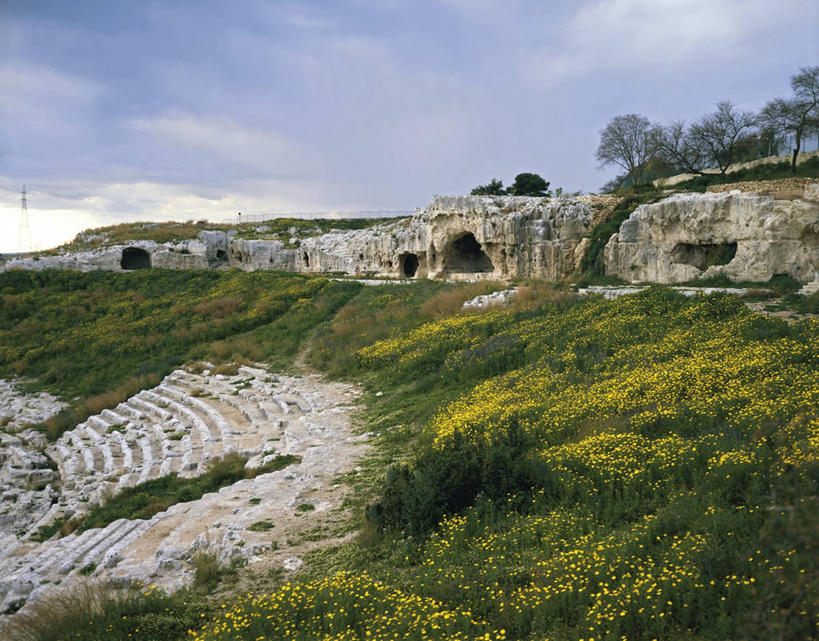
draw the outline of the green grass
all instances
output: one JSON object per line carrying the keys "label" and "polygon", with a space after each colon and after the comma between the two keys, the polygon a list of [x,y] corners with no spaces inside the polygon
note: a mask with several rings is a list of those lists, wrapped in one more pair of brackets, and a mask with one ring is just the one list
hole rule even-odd
{"label": "green grass", "polygon": [[116,590],[93,584],[83,583],[50,595],[48,599],[31,604],[24,611],[3,624],[3,638],[8,641],[125,641],[129,639],[142,639],[146,641],[180,641],[186,638],[188,630],[197,628],[219,610],[218,605],[208,601],[201,591],[189,589],[170,595],[157,588]]}
{"label": "green grass", "polygon": [[261,520],[253,523],[246,528],[250,531],[259,532],[269,531],[274,528],[275,524],[268,520]]}
{"label": "green grass", "polygon": [[193,360],[206,359],[217,363],[259,361],[289,363],[304,339],[315,326],[331,317],[362,286],[351,282],[342,283],[290,273],[229,271],[225,272],[152,270],[138,273],[0,272],[0,376],[36,379],[36,385],[67,401],[71,406],[44,425],[51,438],[102,409],[116,405],[141,389],[154,385],[173,369]]}
{"label": "green grass", "polygon": [[[366,390],[360,428],[374,432],[374,453],[341,480],[350,485],[356,524],[363,528],[356,542],[311,552],[296,586],[240,597],[196,634],[207,641],[337,637],[478,638],[483,634],[510,639],[653,639],[712,641],[745,638],[815,639],[819,597],[818,519],[819,471],[815,411],[819,380],[818,321],[786,322],[753,314],[735,296],[685,297],[661,286],[612,301],[572,297],[555,289],[533,304],[475,314],[459,314],[460,302],[475,295],[478,286],[417,283],[403,288],[390,285],[356,290],[325,315],[305,315],[305,327],[318,328],[307,360],[330,375],[359,381]],[[779,277],[761,286],[793,297],[794,280]],[[274,519],[251,524],[263,532]],[[304,532],[303,541],[324,532]]]}
{"label": "green grass", "polygon": [[783,274],[776,275],[764,282],[750,281],[734,281],[724,274],[720,274],[709,278],[699,278],[688,281],[682,284],[687,286],[700,287],[741,288],[760,290],[763,289],[771,290],[774,294],[782,296],[790,295],[801,289],[802,283],[793,277]]}
{"label": "green grass", "polygon": [[279,470],[301,461],[300,457],[293,455],[280,455],[265,465],[255,468],[244,468],[248,458],[233,453],[212,462],[205,473],[197,477],[185,478],[173,474],[148,481],[125,489],[100,505],[95,505],[87,516],[73,521],[58,520],[46,527],[41,528],[39,539],[45,540],[57,532],[83,531],[92,528],[101,528],[118,519],[147,519],[177,503],[197,500],[204,494],[217,491],[240,480]]}
{"label": "green grass", "polygon": [[692,191],[705,192],[709,186],[739,182],[772,180],[799,177],[815,178],[819,177],[819,157],[814,157],[797,166],[795,174],[791,171],[790,162],[769,163],[746,169],[742,169],[728,174],[710,174],[696,177],[673,186],[674,189]]}
{"label": "green grass", "polygon": [[780,307],[782,310],[790,310],[804,314],[819,314],[819,293],[809,294],[808,296],[792,293],[785,297]]}

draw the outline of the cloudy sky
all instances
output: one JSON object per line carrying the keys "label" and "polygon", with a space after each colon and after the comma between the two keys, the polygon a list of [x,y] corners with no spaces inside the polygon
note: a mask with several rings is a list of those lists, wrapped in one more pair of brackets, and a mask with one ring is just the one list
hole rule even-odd
{"label": "cloudy sky", "polygon": [[0,252],[17,250],[21,185],[29,190],[29,215],[34,245],[43,248],[63,242],[84,228],[134,220],[234,219],[236,212],[409,209],[426,204],[434,194],[461,193],[496,176],[508,183],[520,171],[534,171],[567,190],[597,191],[615,172],[598,168],[594,156],[601,128],[616,114],[636,112],[661,122],[695,118],[712,109],[715,101],[728,98],[744,109],[757,109],[772,97],[789,95],[788,77],[802,66],[819,63],[819,4],[814,0],[595,0],[576,1],[506,0],[165,1],[0,0]]}

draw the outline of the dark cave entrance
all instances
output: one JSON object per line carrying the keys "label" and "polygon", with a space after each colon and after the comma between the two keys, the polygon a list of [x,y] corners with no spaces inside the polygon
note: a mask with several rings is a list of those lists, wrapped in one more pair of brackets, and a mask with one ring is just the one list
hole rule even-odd
{"label": "dark cave entrance", "polygon": [[703,243],[699,244],[685,243],[678,243],[672,251],[672,262],[691,265],[701,270],[717,265],[725,265],[731,262],[737,253],[737,242],[724,242],[722,243]]}
{"label": "dark cave entrance", "polygon": [[417,272],[419,264],[419,260],[417,254],[409,253],[399,257],[399,261],[401,266],[401,271],[402,275],[408,278],[411,278],[415,276]]}
{"label": "dark cave entrance", "polygon": [[120,265],[123,270],[133,270],[150,268],[151,266],[150,256],[147,251],[140,248],[131,247],[123,248]]}
{"label": "dark cave entrance", "polygon": [[452,241],[447,248],[444,260],[444,264],[446,271],[454,273],[478,273],[494,271],[494,267],[490,259],[472,233],[467,233]]}

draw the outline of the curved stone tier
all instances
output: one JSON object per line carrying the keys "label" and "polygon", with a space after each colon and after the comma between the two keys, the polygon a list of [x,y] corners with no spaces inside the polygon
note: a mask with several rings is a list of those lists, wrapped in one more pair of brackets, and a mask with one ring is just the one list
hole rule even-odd
{"label": "curved stone tier", "polygon": [[[52,491],[24,532],[3,531],[0,552],[0,611],[11,611],[81,571],[103,580],[118,582],[137,581],[159,583],[175,590],[191,577],[190,556],[208,547],[225,561],[257,555],[270,547],[270,536],[246,528],[259,520],[282,522],[297,518],[295,506],[318,488],[329,484],[352,466],[360,438],[351,434],[349,412],[358,392],[349,385],[323,382],[317,377],[276,377],[259,368],[241,367],[235,376],[196,374],[177,369],[153,389],[142,391],[116,407],[87,419],[46,448],[46,454],[56,463],[57,473],[46,466],[27,465],[28,474],[45,468]],[[118,520],[104,527],[36,543],[38,530],[60,518],[76,518],[87,512],[90,506],[133,485],[172,473],[188,478],[203,473],[211,460],[235,451],[249,457],[248,466],[257,467],[280,454],[297,454],[303,461],[278,471],[249,478],[190,502],[177,504],[147,520]],[[22,442],[10,436],[3,441],[0,453],[9,460],[34,461]]]}

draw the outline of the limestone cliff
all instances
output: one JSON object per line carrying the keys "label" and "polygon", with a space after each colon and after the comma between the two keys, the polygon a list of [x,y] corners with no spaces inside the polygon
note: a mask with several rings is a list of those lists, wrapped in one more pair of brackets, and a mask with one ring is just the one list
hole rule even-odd
{"label": "limestone cliff", "polygon": [[349,274],[413,278],[500,278],[519,277],[564,278],[574,270],[580,258],[576,249],[591,230],[594,212],[589,200],[515,197],[439,196],[426,208],[408,219],[366,230],[323,235],[302,241],[297,257],[297,270],[311,272],[341,272]]}
{"label": "limestone cliff", "polygon": [[[410,217],[360,230],[332,232],[307,238],[283,240],[237,238],[236,231],[200,231],[196,238],[167,244],[143,240],[85,251],[48,256],[12,258],[1,269],[95,269],[126,270],[146,268],[195,269],[233,267],[245,270],[275,270],[395,278],[503,279],[520,278],[564,279],[576,270],[588,246],[592,227],[605,217],[617,199],[612,196],[586,196],[556,199],[502,196],[440,196]],[[625,280],[670,283],[722,274],[736,280],[762,281],[782,272],[808,283],[819,269],[819,182],[764,194],[739,192],[673,195],[655,204],[639,206],[607,243],[604,252],[605,272]]]}
{"label": "limestone cliff", "polygon": [[673,195],[658,203],[638,207],[611,238],[604,249],[605,273],[633,282],[672,283],[724,274],[733,280],[765,281],[776,274],[787,274],[805,282],[810,281],[819,269],[819,183],[812,183],[798,198],[780,201],[772,196],[738,192]]}

